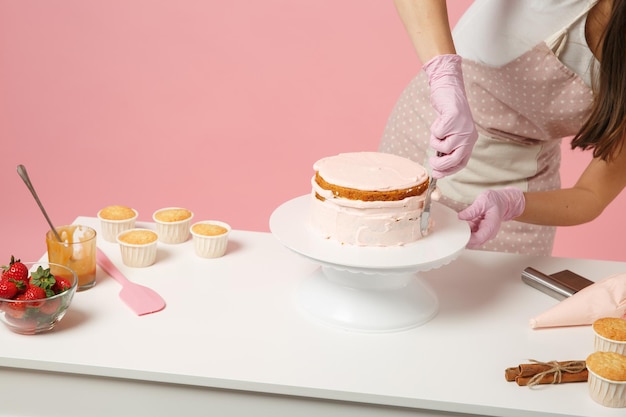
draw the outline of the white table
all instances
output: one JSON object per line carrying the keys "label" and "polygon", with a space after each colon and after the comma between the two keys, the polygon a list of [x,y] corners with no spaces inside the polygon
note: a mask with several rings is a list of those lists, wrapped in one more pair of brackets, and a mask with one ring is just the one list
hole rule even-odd
{"label": "white table", "polygon": [[[299,283],[319,268],[316,264],[284,248],[270,233],[233,231],[226,256],[215,260],[195,257],[191,240],[179,245],[160,245],[156,265],[136,270],[123,266],[117,245],[100,240],[98,244],[128,278],[157,290],[168,302],[162,312],[138,317],[118,299],[119,284],[98,269],[98,285],[88,291],[77,293],[70,311],[54,331],[36,336],[20,336],[0,327],[0,415],[21,416],[173,416],[248,416],[400,416],[404,415],[575,416],[624,416],[624,409],[609,409],[594,403],[588,395],[586,382],[525,388],[504,380],[504,369],[534,359],[542,361],[585,359],[594,346],[590,327],[531,330],[527,320],[558,302],[521,281],[521,271],[528,265],[548,274],[568,269],[595,280],[626,270],[626,263],[466,251],[450,264],[423,274],[439,296],[440,310],[432,320],[411,330],[387,333],[367,333],[338,330],[313,321],[299,310],[293,296]],[[34,391],[51,401],[22,400],[21,393]],[[99,228],[96,218],[78,217],[75,222]],[[69,397],[66,407],[61,399]]]}

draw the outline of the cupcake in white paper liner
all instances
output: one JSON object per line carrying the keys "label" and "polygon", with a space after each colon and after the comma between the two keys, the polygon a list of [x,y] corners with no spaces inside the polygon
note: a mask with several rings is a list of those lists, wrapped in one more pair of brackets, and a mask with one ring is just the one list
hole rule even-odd
{"label": "cupcake in white paper liner", "polygon": [[158,234],[151,230],[135,228],[121,233],[116,237],[119,244],[123,263],[128,266],[133,267],[146,267],[155,264],[157,252]]}
{"label": "cupcake in white paper liner", "polygon": [[179,207],[170,207],[157,210],[153,215],[153,219],[156,224],[156,231],[159,237],[159,241],[169,244],[176,244],[185,242],[189,238],[191,221],[193,217],[193,213],[189,210]]}
{"label": "cupcake in white paper liner", "polygon": [[231,229],[230,225],[220,221],[208,220],[194,223],[190,229],[193,239],[195,252],[199,257],[208,258],[217,258],[223,256],[227,248],[229,236]]}
{"label": "cupcake in white paper liner", "polygon": [[626,407],[626,356],[613,352],[595,352],[587,357],[586,363],[588,371],[588,382],[589,394],[593,400],[602,405],[607,407],[618,408]]}
{"label": "cupcake in white paper liner", "polygon": [[116,242],[117,235],[123,231],[134,228],[138,214],[137,210],[132,208],[120,205],[111,205],[113,206],[108,206],[98,211],[97,216],[100,221],[101,231],[100,235],[107,241],[112,242]]}
{"label": "cupcake in white paper liner", "polygon": [[600,351],[615,352],[626,356],[626,319],[610,317],[597,319],[593,324],[594,336],[594,347],[595,351]]}

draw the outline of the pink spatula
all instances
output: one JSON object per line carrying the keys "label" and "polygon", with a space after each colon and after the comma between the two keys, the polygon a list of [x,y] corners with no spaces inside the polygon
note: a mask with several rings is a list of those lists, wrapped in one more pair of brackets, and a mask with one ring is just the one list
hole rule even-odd
{"label": "pink spatula", "polygon": [[101,250],[97,247],[96,259],[99,266],[113,278],[121,284],[122,288],[119,294],[120,298],[139,316],[160,311],[165,308],[165,302],[161,296],[153,290],[149,288],[132,282],[127,279]]}

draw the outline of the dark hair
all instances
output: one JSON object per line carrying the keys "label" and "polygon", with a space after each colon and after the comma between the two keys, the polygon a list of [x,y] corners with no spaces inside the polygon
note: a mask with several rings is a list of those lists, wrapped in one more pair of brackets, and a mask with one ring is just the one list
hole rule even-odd
{"label": "dark hair", "polygon": [[593,156],[609,162],[613,159],[622,148],[626,135],[626,0],[613,0],[610,16],[601,41],[601,64],[599,70],[599,78],[590,115],[577,134],[571,142],[572,149],[579,148],[584,150],[593,149]]}

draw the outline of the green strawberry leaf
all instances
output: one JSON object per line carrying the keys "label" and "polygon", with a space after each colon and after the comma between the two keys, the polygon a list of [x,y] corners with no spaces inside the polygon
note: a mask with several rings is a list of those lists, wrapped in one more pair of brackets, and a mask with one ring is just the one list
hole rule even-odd
{"label": "green strawberry leaf", "polygon": [[55,278],[50,272],[49,268],[45,269],[41,266],[39,266],[36,271],[31,274],[31,280],[32,284],[42,288],[48,292],[56,282]]}

